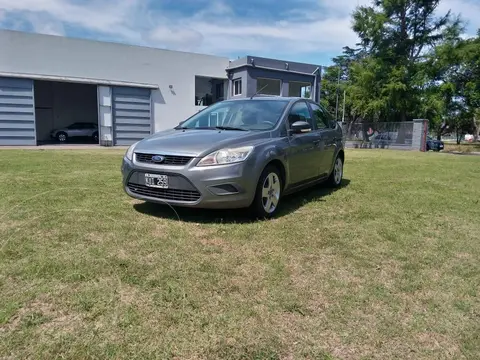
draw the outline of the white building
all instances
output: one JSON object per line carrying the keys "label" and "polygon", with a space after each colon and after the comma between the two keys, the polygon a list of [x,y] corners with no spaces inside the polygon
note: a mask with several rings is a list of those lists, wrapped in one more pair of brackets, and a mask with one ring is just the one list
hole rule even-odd
{"label": "white building", "polygon": [[[113,140],[114,144],[129,144],[151,133],[177,125],[182,120],[204,107],[200,105],[202,96],[211,91],[209,80],[220,79],[222,84],[227,79],[225,70],[229,64],[229,58],[127,45],[11,31],[0,30],[0,145],[35,145],[49,140],[50,131],[76,122],[90,122],[99,120],[100,140]],[[222,91],[226,91],[227,87],[221,86]]]}
{"label": "white building", "polygon": [[0,145],[37,145],[51,141],[51,131],[76,123],[98,123],[100,145],[128,145],[152,133],[175,126],[181,121],[214,102],[233,96],[250,96],[266,84],[270,84],[266,95],[297,96],[301,93],[306,93],[318,100],[321,73],[319,66],[250,56],[230,62],[228,58],[215,56],[119,44],[5,30],[0,30]]}

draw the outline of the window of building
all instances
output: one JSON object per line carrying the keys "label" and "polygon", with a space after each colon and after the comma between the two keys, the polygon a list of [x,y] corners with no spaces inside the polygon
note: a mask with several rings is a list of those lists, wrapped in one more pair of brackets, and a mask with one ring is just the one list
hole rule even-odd
{"label": "window of building", "polygon": [[289,123],[289,128],[294,123],[298,121],[304,121],[309,123],[313,130],[313,122],[310,113],[310,111],[305,101],[300,101],[293,105],[292,109],[290,110],[289,119],[288,117]]}
{"label": "window of building", "polygon": [[220,98],[223,99],[224,97],[224,83],[222,82],[216,84],[216,96],[219,100]]}
{"label": "window of building", "polygon": [[234,79],[233,82],[232,95],[234,96],[241,95],[242,93],[242,80],[240,79]]}
{"label": "window of building", "polygon": [[293,82],[289,82],[289,96],[294,97],[311,98],[312,94],[312,88],[311,83],[305,82],[299,82],[291,81]]}
{"label": "window of building", "polygon": [[260,94],[269,95],[277,95],[277,96],[281,95],[281,80],[277,79],[265,78],[257,78],[257,87],[256,91]]}
{"label": "window of building", "polygon": [[318,130],[319,129],[324,129],[329,127],[329,121],[328,114],[319,106],[315,104],[310,104],[311,106],[314,121],[315,121]]}
{"label": "window of building", "polygon": [[195,76],[195,106],[208,106],[214,103],[224,100],[224,83],[226,80],[218,78],[205,77],[201,76]]}

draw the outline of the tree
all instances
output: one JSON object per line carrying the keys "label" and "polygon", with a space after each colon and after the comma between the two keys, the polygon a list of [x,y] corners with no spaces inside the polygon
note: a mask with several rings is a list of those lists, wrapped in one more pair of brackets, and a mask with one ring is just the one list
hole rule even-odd
{"label": "tree", "polygon": [[360,39],[359,47],[369,56],[353,69],[357,79],[353,80],[356,94],[363,96],[358,106],[362,112],[372,120],[377,120],[381,117],[389,121],[405,121],[417,116],[417,110],[421,103],[424,77],[418,75],[419,66],[425,53],[442,41],[452,28],[458,28],[459,20],[452,20],[450,13],[437,18],[435,14],[440,0],[374,0],[372,6],[361,6],[353,13],[353,28]]}
{"label": "tree", "polygon": [[[425,65],[426,72],[430,78],[430,82],[428,90],[430,103],[436,104],[437,112],[443,114],[441,122],[446,123],[455,131],[458,143],[465,132],[474,132],[478,139],[478,117],[480,106],[480,32],[476,38],[468,39],[462,39],[459,33],[452,32],[444,43],[437,46],[430,53]],[[441,100],[437,103],[434,99]]]}

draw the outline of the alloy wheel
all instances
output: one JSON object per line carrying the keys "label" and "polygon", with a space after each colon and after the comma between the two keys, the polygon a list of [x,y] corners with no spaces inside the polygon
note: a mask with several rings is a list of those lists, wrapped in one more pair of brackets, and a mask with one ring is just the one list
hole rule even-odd
{"label": "alloy wheel", "polygon": [[264,181],[262,187],[262,204],[264,209],[266,213],[270,214],[274,212],[278,205],[280,198],[281,188],[280,181],[277,174],[272,172],[267,175]]}
{"label": "alloy wheel", "polygon": [[343,174],[343,163],[341,159],[342,158],[337,158],[335,163],[334,170],[334,180],[336,185],[338,185],[341,183]]}

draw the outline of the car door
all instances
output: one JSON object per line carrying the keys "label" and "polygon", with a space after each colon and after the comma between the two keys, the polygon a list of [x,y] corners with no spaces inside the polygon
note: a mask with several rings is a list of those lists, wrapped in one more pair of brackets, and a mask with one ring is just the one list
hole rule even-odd
{"label": "car door", "polygon": [[81,124],[79,123],[73,123],[72,125],[68,126],[68,136],[71,137],[76,137],[81,136],[82,129],[81,128]]}
{"label": "car door", "polygon": [[81,135],[79,136],[86,137],[92,137],[93,133],[95,129],[95,125],[92,123],[84,123],[82,124]]}
{"label": "car door", "polygon": [[288,158],[288,164],[290,180],[292,184],[296,184],[316,178],[319,175],[318,170],[316,153],[316,149],[319,139],[318,135],[314,130],[313,121],[310,110],[306,101],[300,100],[291,107],[287,120],[287,126],[290,131],[290,125],[297,121],[305,121],[311,124],[313,130],[306,133],[294,134],[289,132],[289,147],[287,152]]}
{"label": "car door", "polygon": [[335,129],[332,128],[332,124],[333,118],[328,113],[328,112],[316,103],[311,102],[310,104],[314,121],[316,126],[316,130],[319,134],[320,140],[317,150],[319,152],[320,174],[321,176],[328,175],[333,165],[334,158],[336,151],[336,134]]}

